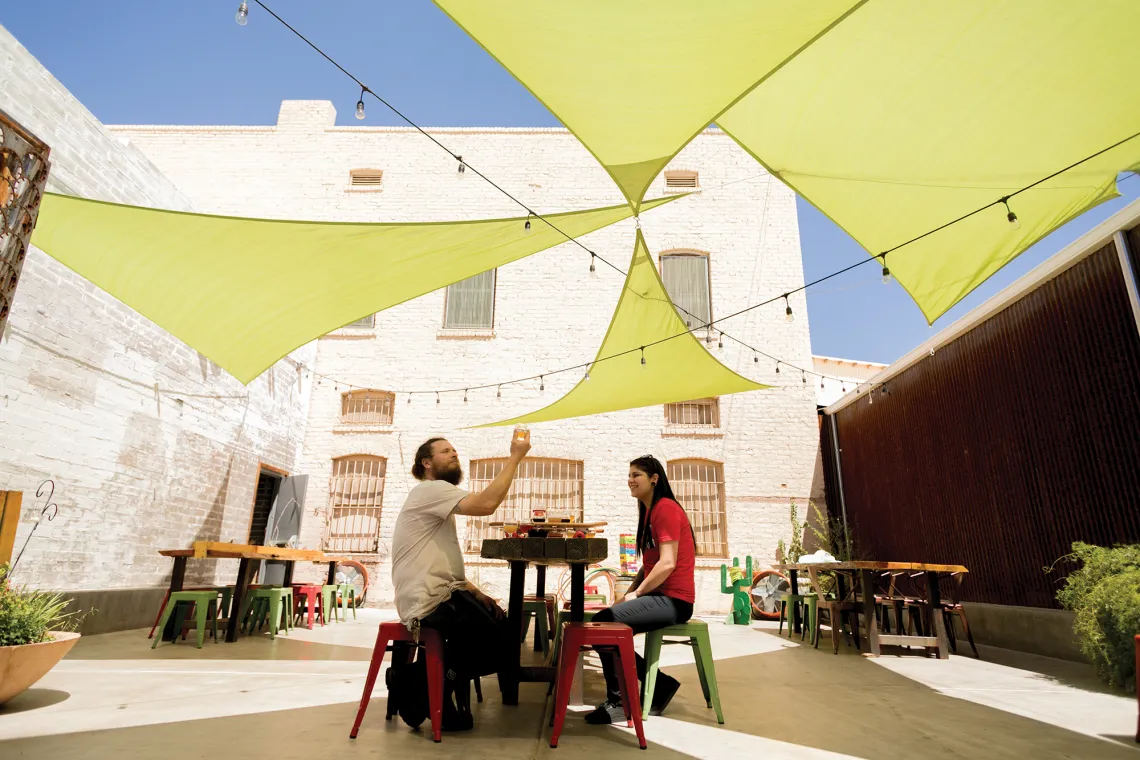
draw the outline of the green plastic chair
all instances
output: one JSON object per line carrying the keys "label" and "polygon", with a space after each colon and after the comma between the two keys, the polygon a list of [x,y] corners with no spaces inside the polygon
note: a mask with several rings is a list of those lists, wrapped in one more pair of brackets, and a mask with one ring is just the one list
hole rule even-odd
{"label": "green plastic chair", "polygon": [[[707,707],[714,708],[719,725],[724,723],[707,622],[691,621],[646,633],[645,654],[647,669],[642,699],[643,720],[649,717],[652,698],[658,673],[661,648],[663,644],[684,644],[693,648],[696,665]],[[678,637],[685,640],[668,641],[664,637]]]}
{"label": "green plastic chair", "polygon": [[522,609],[523,619],[523,629],[520,643],[526,639],[532,617],[534,618],[536,627],[536,636],[540,644],[545,659],[550,655],[550,640],[547,615],[547,606],[544,600],[524,601]]}
{"label": "green plastic chair", "polygon": [[[195,610],[197,633],[197,648],[201,649],[204,642],[207,622],[212,622],[212,633],[215,643],[217,642],[217,613],[218,591],[212,589],[201,591],[180,591],[171,593],[158,625],[159,632],[164,629],[172,615],[175,615],[175,630],[172,643],[176,643],[182,633],[185,605],[192,604]],[[161,635],[153,637],[152,650],[156,647],[161,638]]]}
{"label": "green plastic chair", "polygon": [[355,589],[354,585],[347,583],[338,585],[338,590],[342,605],[342,610],[341,614],[345,622],[348,618],[348,610],[350,606],[350,600],[354,620],[357,620]]}

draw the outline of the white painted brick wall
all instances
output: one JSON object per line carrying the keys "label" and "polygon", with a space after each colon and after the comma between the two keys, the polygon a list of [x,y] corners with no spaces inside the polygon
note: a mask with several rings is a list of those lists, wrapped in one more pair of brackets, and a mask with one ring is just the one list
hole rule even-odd
{"label": "white painted brick wall", "polygon": [[[202,211],[279,218],[385,221],[463,219],[518,215],[518,208],[469,172],[460,178],[454,161],[420,134],[401,128],[333,127],[333,105],[320,101],[285,101],[275,127],[112,127],[113,131],[146,154]],[[635,529],[636,511],[624,484],[629,458],[648,452],[667,459],[698,457],[724,462],[731,555],[753,554],[761,567],[773,561],[777,540],[788,537],[788,504],[820,491],[816,469],[817,434],[815,388],[728,342],[714,355],[741,373],[776,389],[722,398],[723,438],[663,438],[661,406],[541,425],[534,427],[532,455],[584,460],[586,518],[610,521],[609,537]],[[477,340],[442,339],[443,292],[430,294],[377,315],[375,330],[350,338],[336,335],[317,341],[316,370],[357,386],[397,390],[480,385],[578,363],[595,355],[617,300],[623,278],[599,263],[597,277],[588,277],[589,256],[571,243],[499,269],[494,338]],[[803,284],[795,195],[722,134],[710,130],[687,146],[668,168],[699,170],[702,192],[645,214],[641,223],[652,253],[684,247],[710,252],[714,315],[724,315]],[[300,471],[311,473],[303,543],[317,546],[322,538],[332,457],[373,453],[389,460],[379,555],[363,557],[373,568],[372,602],[391,601],[388,555],[395,517],[413,482],[409,472],[417,445],[432,434],[449,436],[465,460],[506,455],[510,431],[461,429],[543,406],[571,388],[577,375],[548,377],[544,394],[535,383],[504,387],[501,401],[492,390],[446,395],[438,406],[432,396],[398,397],[391,431],[352,433],[338,425],[341,389],[328,380],[314,386]],[[571,135],[560,129],[436,129],[431,132],[458,154],[542,213],[622,202],[606,174]],[[805,300],[801,294],[791,297],[797,320],[786,324],[781,301],[727,322],[724,329],[767,352],[810,369],[811,359]],[[634,223],[630,221],[590,234],[583,243],[624,269],[632,253]],[[699,609],[727,609],[729,597],[719,593],[719,561],[701,561]],[[470,559],[470,577],[505,597],[506,570]],[[349,172],[356,167],[384,170],[382,192],[349,192]],[[665,181],[659,176],[649,195],[662,194]]]}
{"label": "white painted brick wall", "polygon": [[[24,510],[16,545],[21,546],[32,524],[34,491],[41,479],[54,478],[59,517],[40,526],[18,568],[17,581],[65,590],[133,587],[164,584],[172,563],[156,554],[160,548],[185,547],[196,538],[246,538],[259,461],[296,472],[310,391],[287,361],[276,366],[275,396],[268,393],[266,376],[246,387],[209,365],[183,343],[32,247],[23,271],[8,331],[0,344],[0,488],[25,491]],[[142,153],[108,131],[4,29],[0,27],[0,108],[51,146],[49,190],[105,200],[176,209],[194,209],[190,200]],[[192,562],[189,579],[196,583],[232,575],[232,569]],[[315,350],[310,346],[293,357],[308,362]]]}

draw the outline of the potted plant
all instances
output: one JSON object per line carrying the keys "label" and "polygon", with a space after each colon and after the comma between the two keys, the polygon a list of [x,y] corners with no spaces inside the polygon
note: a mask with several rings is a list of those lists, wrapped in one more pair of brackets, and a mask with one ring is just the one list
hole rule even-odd
{"label": "potted plant", "polygon": [[80,615],[65,612],[68,602],[61,594],[27,589],[14,586],[9,581],[10,567],[4,564],[0,569],[0,706],[20,694],[42,678],[70,651],[81,635],[75,631],[81,621]]}

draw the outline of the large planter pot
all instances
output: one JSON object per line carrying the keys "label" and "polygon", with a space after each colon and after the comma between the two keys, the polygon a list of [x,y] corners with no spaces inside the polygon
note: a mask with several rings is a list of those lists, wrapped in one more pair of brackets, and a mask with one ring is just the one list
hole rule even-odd
{"label": "large planter pot", "polygon": [[30,687],[50,671],[71,649],[80,637],[80,633],[62,632],[49,632],[50,640],[42,643],[0,647],[0,704],[4,704]]}

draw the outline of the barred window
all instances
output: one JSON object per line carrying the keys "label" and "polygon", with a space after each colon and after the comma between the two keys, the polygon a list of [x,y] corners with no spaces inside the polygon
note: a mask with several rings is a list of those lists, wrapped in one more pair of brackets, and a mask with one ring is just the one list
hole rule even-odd
{"label": "barred window", "polygon": [[711,322],[711,288],[709,276],[709,260],[707,255],[696,253],[675,253],[661,256],[661,274],[663,283],[670,298],[673,302],[681,319],[690,329],[697,330]]}
{"label": "barred window", "polygon": [[363,424],[386,425],[392,425],[395,399],[394,393],[374,390],[354,390],[342,394],[341,422],[348,424]]}
{"label": "barred window", "polygon": [[[499,537],[499,532],[489,527],[489,522],[530,522],[533,508],[547,509],[548,513],[556,511],[570,515],[577,523],[584,519],[584,466],[582,461],[560,459],[528,458],[521,461],[506,499],[491,518],[468,518],[464,551],[478,554],[483,539]],[[472,492],[483,491],[502,470],[509,460],[505,458],[471,460],[469,487]]]}
{"label": "barred window", "polygon": [[667,462],[667,473],[671,486],[689,518],[695,534],[697,556],[726,557],[728,552],[726,506],[723,467],[721,463],[698,459],[684,459]]}
{"label": "barred window", "polygon": [[382,187],[383,170],[377,169],[356,169],[350,171],[350,184],[352,187],[375,188]]}
{"label": "barred window", "polygon": [[367,455],[354,455],[333,459],[329,488],[330,516],[323,549],[333,552],[376,552],[378,548],[380,521],[386,470],[386,458]]}
{"label": "barred window", "polygon": [[494,313],[496,281],[496,270],[492,269],[448,286],[446,293],[444,324],[444,329],[492,329],[494,325]]}
{"label": "barred window", "polygon": [[665,412],[665,422],[667,426],[702,428],[720,428],[719,402],[718,398],[706,398],[686,402],[665,404],[664,408]]}
{"label": "barred window", "polygon": [[666,189],[694,189],[698,188],[699,173],[695,171],[686,171],[677,170],[664,172]]}

